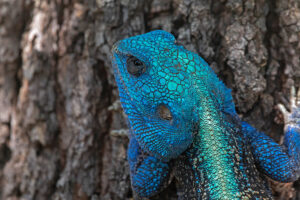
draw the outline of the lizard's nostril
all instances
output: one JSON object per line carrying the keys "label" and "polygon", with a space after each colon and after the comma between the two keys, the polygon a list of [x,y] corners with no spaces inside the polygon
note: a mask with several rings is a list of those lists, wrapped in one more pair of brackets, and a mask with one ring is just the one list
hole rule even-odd
{"label": "lizard's nostril", "polygon": [[120,43],[120,41],[119,41],[115,43],[114,44],[112,48],[112,52],[113,51],[117,52],[119,50],[117,50]]}
{"label": "lizard's nostril", "polygon": [[158,112],[159,117],[165,120],[168,120],[169,121],[173,119],[171,112],[165,105],[159,105],[157,110]]}

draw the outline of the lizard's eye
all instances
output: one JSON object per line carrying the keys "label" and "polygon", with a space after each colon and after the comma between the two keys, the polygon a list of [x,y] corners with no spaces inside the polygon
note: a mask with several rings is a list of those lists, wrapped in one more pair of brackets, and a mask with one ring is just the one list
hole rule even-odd
{"label": "lizard's eye", "polygon": [[165,120],[169,120],[168,121],[172,120],[172,118],[173,118],[170,110],[164,105],[159,105],[158,108],[158,110],[157,110],[160,117],[161,118]]}
{"label": "lizard's eye", "polygon": [[135,57],[133,56],[129,56],[127,60],[127,69],[128,73],[134,76],[138,77],[146,71],[146,67],[144,63]]}

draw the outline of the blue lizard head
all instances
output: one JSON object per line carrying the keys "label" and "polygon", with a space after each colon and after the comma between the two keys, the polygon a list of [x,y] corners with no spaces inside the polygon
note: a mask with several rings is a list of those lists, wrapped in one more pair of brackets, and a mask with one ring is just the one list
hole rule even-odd
{"label": "blue lizard head", "polygon": [[[223,101],[228,97],[221,97],[225,87],[218,79],[214,73],[203,59],[196,54],[188,51],[181,46],[176,45],[174,36],[167,32],[158,30],[141,35],[125,39],[120,41],[115,44],[112,51],[113,57],[113,68],[116,81],[119,89],[120,99],[124,110],[127,115],[134,136],[143,150],[156,158],[167,161],[176,157],[188,148],[193,141],[193,137],[196,131],[199,120],[198,114],[200,109],[199,99],[204,98],[216,98],[216,105],[222,107]],[[226,110],[234,112],[230,105]],[[211,97],[217,95],[219,97]]]}

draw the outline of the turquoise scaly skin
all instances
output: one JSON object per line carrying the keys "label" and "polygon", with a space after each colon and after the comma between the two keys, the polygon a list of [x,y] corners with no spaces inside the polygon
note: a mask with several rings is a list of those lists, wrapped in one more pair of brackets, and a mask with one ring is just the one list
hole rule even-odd
{"label": "turquoise scaly skin", "polygon": [[265,180],[265,175],[277,181],[287,182],[297,180],[300,175],[300,138],[299,129],[300,109],[295,108],[290,118],[293,123],[287,124],[284,147],[282,147],[238,118],[230,92],[201,57],[185,49],[181,46],[176,45],[174,35],[160,30],[118,41],[114,46],[112,52],[112,59],[114,74],[119,90],[120,99],[124,110],[127,115],[131,132],[128,153],[128,159],[130,166],[131,181],[133,190],[139,197],[150,197],[158,193],[168,185],[170,177],[175,177],[177,181],[179,199],[272,199],[270,191]]}

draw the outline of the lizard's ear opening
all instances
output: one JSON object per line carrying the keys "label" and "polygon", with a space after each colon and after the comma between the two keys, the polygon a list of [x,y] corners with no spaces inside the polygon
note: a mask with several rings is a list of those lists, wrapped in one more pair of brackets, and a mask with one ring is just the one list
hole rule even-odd
{"label": "lizard's ear opening", "polygon": [[165,105],[159,105],[157,109],[158,114],[160,118],[165,120],[170,121],[173,119],[171,112]]}
{"label": "lizard's ear opening", "polygon": [[146,65],[140,60],[133,56],[129,56],[126,62],[127,69],[128,73],[136,77],[138,77],[143,74],[146,70]]}

